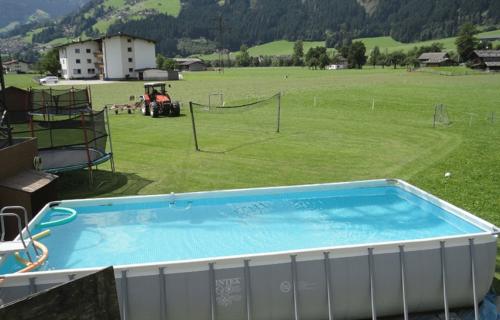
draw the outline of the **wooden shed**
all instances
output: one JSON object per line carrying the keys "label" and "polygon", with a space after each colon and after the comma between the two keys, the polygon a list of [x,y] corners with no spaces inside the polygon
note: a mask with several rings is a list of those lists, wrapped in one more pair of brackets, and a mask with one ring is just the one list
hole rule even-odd
{"label": "wooden shed", "polygon": [[[0,208],[7,206],[22,206],[27,210],[29,221],[47,203],[57,199],[57,193],[54,181],[58,178],[54,175],[34,170],[34,159],[38,152],[37,143],[36,138],[28,138],[24,139],[15,139],[13,145],[0,149]],[[6,234],[6,239],[11,239],[17,235],[18,230],[16,222],[11,218],[7,223]],[[22,214],[20,211],[15,213]],[[22,219],[24,225],[24,216]]]}
{"label": "wooden shed", "polygon": [[[15,87],[11,86],[6,88],[5,91],[6,100],[5,103],[8,113],[8,119],[10,123],[25,123],[28,115],[29,110],[31,109],[30,102],[30,95],[29,91],[25,90]],[[0,93],[0,97],[2,96]]]}

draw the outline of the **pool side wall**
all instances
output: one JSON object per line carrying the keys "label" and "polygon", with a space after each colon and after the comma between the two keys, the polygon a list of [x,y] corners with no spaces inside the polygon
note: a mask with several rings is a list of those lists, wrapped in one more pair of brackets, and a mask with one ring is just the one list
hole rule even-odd
{"label": "pool side wall", "polygon": [[[348,183],[222,191],[170,195],[63,201],[60,205],[80,206],[111,203],[116,200],[134,203],[146,201],[168,201],[186,198],[208,198],[231,195],[271,194],[293,191],[386,186],[397,186],[431,202],[481,228],[483,232],[476,234],[451,237],[317,249],[175,262],[156,263],[114,267],[122,317],[127,320],[152,319],[212,319],[328,319],[329,310],[336,319],[350,319],[369,318],[373,315],[368,250],[373,248],[373,302],[377,316],[401,315],[403,311],[400,253],[400,246],[404,246],[405,283],[409,312],[443,310],[443,284],[440,243],[444,243],[447,295],[450,308],[473,306],[473,297],[470,238],[475,240],[473,247],[475,267],[477,298],[481,301],[489,289],[494,275],[496,259],[497,227],[469,213],[400,180],[375,180]],[[6,275],[0,286],[0,305],[95,271],[95,268],[48,271]],[[48,210],[48,204],[29,226],[34,227]],[[327,287],[330,283],[330,308],[328,302]],[[329,259],[325,259],[324,252],[329,253]],[[329,264],[328,273],[325,268]]]}
{"label": "pool side wall", "polygon": [[[294,319],[295,309],[301,319],[328,319],[328,300],[325,261],[318,252],[316,260],[309,260],[311,256],[301,257],[300,252],[296,257],[295,280],[293,276],[292,255],[289,262],[272,263],[266,264],[258,259],[254,265],[251,259],[245,276],[244,260],[236,261],[214,261],[213,281],[209,265],[196,263],[198,270],[186,264],[184,273],[180,267],[150,266],[141,272],[133,269],[121,268],[116,270],[117,289],[123,319],[149,319],[153,320],[174,319],[212,319],[211,299],[213,299],[215,319],[248,319],[248,304],[251,319]],[[368,250],[365,255],[337,257],[334,251],[330,253],[329,266],[331,293],[331,308],[336,319],[358,319],[371,317],[371,304]],[[444,309],[441,269],[441,253],[438,242],[434,249],[414,250],[404,253],[407,302],[410,313]],[[400,255],[396,247],[392,253],[378,253],[374,246],[373,264],[374,286],[374,298],[377,317],[403,314]],[[450,308],[473,306],[470,245],[445,247],[447,297]],[[474,245],[476,270],[476,288],[479,301],[483,299],[491,285],[495,269],[496,239]],[[32,277],[31,284],[26,277],[23,285],[3,286],[0,290],[0,298],[5,303],[27,295],[31,292],[43,290],[62,282],[52,283],[48,276]],[[294,285],[297,293],[296,307],[294,303]]]}

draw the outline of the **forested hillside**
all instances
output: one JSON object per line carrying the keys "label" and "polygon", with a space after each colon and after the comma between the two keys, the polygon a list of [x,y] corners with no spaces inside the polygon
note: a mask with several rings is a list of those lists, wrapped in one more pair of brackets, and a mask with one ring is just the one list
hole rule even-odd
{"label": "forested hillside", "polygon": [[46,43],[59,39],[69,39],[77,37],[92,37],[106,33],[124,32],[157,40],[159,52],[169,55],[213,52],[218,47],[234,50],[244,44],[251,46],[276,40],[291,40],[326,41],[327,47],[335,47],[355,38],[381,36],[391,36],[402,43],[455,36],[460,25],[466,22],[492,27],[500,25],[500,0],[299,0],[90,0],[84,8],[52,23],[32,24],[19,27],[3,37],[25,36],[31,33],[30,39],[36,43]]}
{"label": "forested hillside", "polygon": [[376,1],[376,7],[370,10],[361,5],[371,1],[339,0],[234,0],[228,1],[202,0],[185,0],[178,18],[159,14],[144,21],[131,21],[124,23],[116,23],[110,27],[110,32],[122,31],[149,37],[158,40],[161,53],[176,54],[178,39],[187,38],[193,39],[204,38],[220,43],[219,17],[223,18],[223,30],[222,35],[225,48],[236,49],[242,44],[253,45],[281,39],[290,40],[326,40],[331,47],[353,38],[375,36],[391,36],[401,42],[419,41],[452,36],[456,34],[460,25],[466,22],[482,25],[497,25],[500,21],[500,0],[382,0]]}

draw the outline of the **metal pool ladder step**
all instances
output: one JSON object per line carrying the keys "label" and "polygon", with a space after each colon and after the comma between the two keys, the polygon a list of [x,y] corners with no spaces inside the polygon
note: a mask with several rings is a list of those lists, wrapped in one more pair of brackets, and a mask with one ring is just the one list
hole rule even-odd
{"label": "metal pool ladder step", "polygon": [[[14,210],[20,210],[23,212],[26,226],[28,225],[28,221],[27,212],[25,208],[20,206],[9,206],[3,207],[0,211],[0,226],[1,230],[0,243],[0,256],[6,254],[21,251],[25,252],[30,262],[33,263],[33,260],[29,252],[28,248],[31,243],[34,249],[36,254],[38,254],[37,248],[35,246],[30,232],[28,228],[26,228],[27,233],[28,237],[24,239],[22,232],[22,228],[21,219],[18,214],[11,211]],[[6,230],[5,229],[5,217],[11,217],[16,219],[18,228],[19,236],[14,240],[9,241],[5,241]]]}

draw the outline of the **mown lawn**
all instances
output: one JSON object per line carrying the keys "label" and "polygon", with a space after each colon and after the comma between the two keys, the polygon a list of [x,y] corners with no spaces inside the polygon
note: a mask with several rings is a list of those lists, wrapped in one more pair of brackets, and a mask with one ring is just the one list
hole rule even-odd
{"label": "mown lawn", "polygon": [[[133,195],[249,187],[287,185],[382,178],[401,178],[500,226],[500,75],[484,74],[461,76],[446,76],[430,73],[388,69],[377,69],[334,71],[313,71],[302,68],[252,68],[248,69],[226,69],[223,75],[215,72],[186,73],[183,81],[171,82],[173,98],[182,101],[184,117],[152,119],[138,114],[110,114],[117,173],[112,175],[107,164],[101,166],[94,187],[88,188],[85,171],[65,174],[60,178],[60,194],[62,198]],[[212,116],[201,113],[196,114],[202,152],[195,152],[187,101],[207,103],[209,93],[222,92],[227,104],[269,96],[282,91],[282,106],[281,133],[274,133],[275,119],[275,104],[240,113]],[[127,102],[130,95],[140,95],[143,82],[123,83],[91,86],[95,109],[107,104]],[[434,104],[446,104],[451,125],[433,128]],[[7,76],[7,84],[19,84],[30,79],[26,76]],[[452,177],[445,179],[445,172],[450,172]]]}

